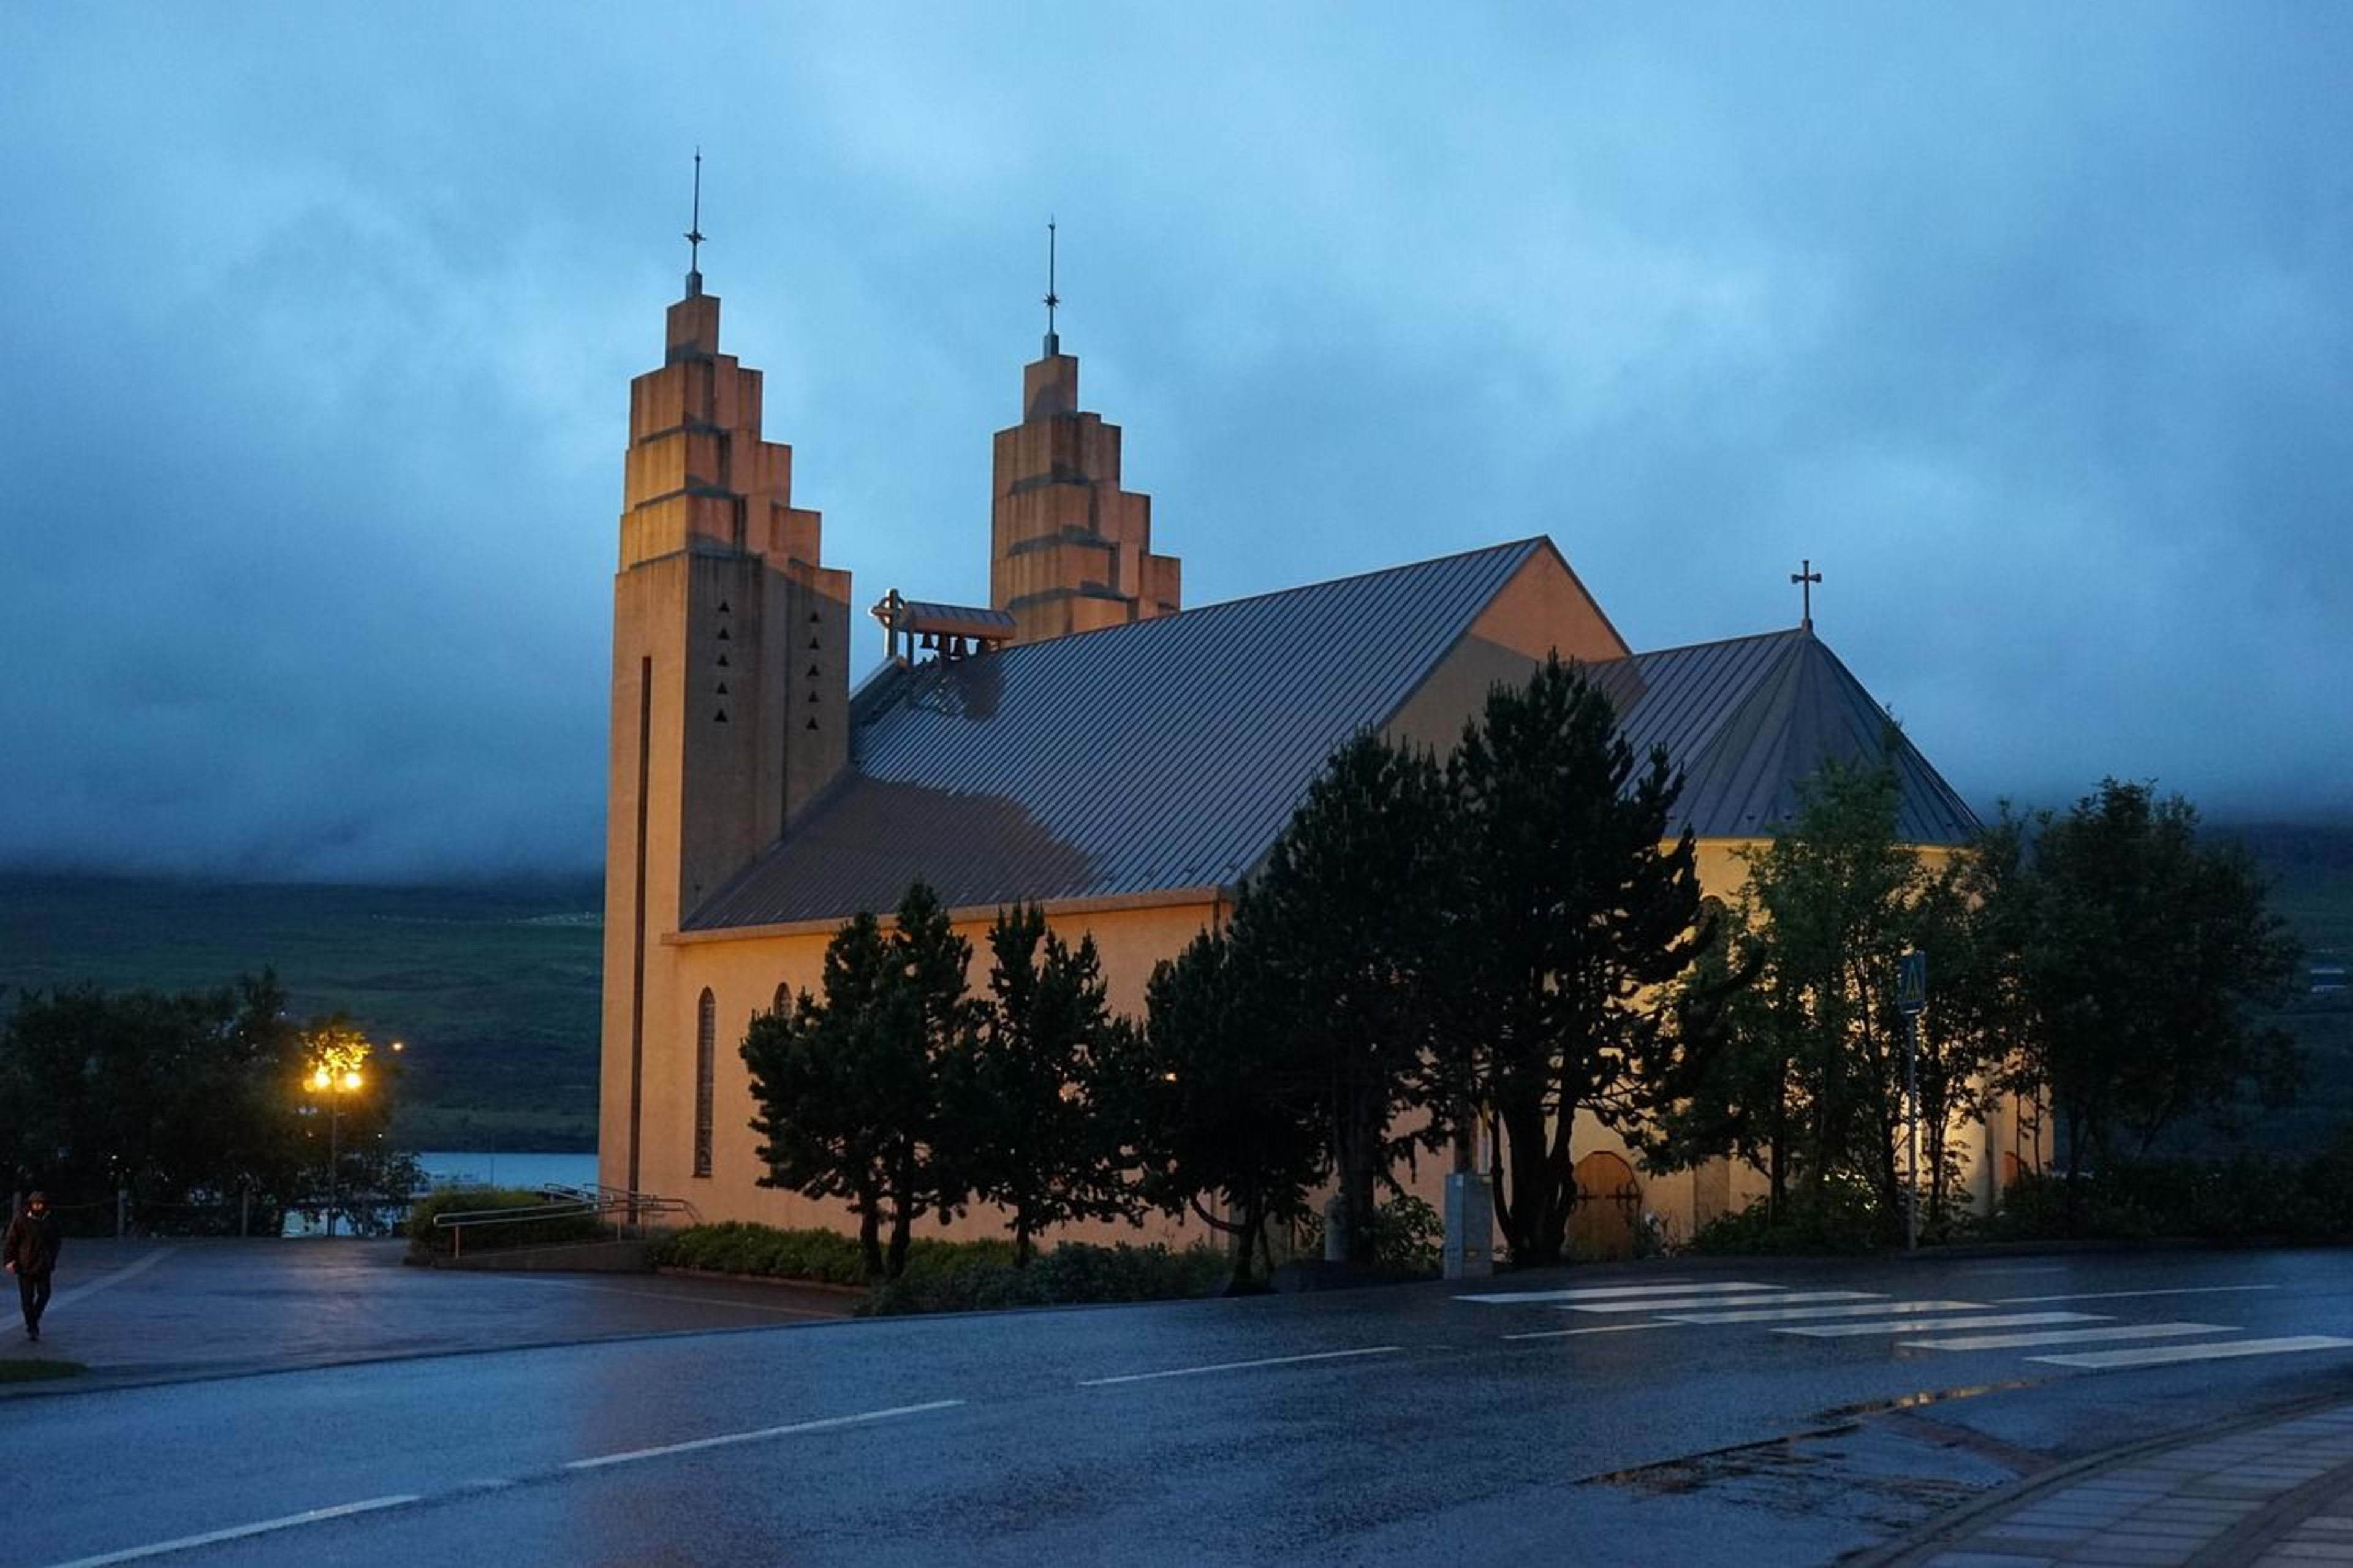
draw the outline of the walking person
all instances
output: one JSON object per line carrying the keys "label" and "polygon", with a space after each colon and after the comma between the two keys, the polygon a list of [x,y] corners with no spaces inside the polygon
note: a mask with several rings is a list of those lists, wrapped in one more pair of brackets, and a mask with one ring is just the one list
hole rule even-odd
{"label": "walking person", "polygon": [[59,1224],[49,1209],[44,1192],[32,1191],[23,1212],[12,1221],[0,1246],[0,1259],[16,1278],[27,1338],[38,1342],[40,1321],[51,1296],[51,1281],[61,1239]]}

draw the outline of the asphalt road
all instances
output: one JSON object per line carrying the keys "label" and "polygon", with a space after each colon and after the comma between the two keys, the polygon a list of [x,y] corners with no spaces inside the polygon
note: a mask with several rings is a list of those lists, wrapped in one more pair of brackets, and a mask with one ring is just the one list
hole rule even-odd
{"label": "asphalt road", "polygon": [[[1510,1278],[1475,1301],[1443,1285],[1236,1301],[688,1332],[9,1399],[0,1410],[14,1436],[0,1562],[172,1561],[273,1563],[1092,1562],[1813,1563],[1889,1540],[1987,1489],[2070,1458],[2320,1395],[2353,1395],[2353,1255],[2300,1251],[2113,1254],[1829,1263],[1680,1262]],[[503,1291],[510,1313],[592,1294],[436,1275],[430,1296]]]}

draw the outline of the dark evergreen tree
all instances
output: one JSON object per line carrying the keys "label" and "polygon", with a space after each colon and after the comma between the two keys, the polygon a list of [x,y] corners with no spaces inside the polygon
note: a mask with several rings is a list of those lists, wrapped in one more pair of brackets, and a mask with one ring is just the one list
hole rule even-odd
{"label": "dark evergreen tree", "polygon": [[2148,786],[2109,779],[2062,817],[2042,816],[2023,866],[2001,890],[2003,927],[2017,945],[2022,993],[2034,1016],[2022,1076],[2049,1092],[2058,1117],[2064,1164],[2073,1176],[2113,1168],[2120,1157],[2143,1155],[2166,1129],[2194,1113],[2226,1117],[2244,1087],[2279,1102],[2293,1094],[2300,1068],[2292,1041],[2278,1028],[2255,1023],[2253,1014],[2284,996],[2301,957],[2251,859],[2237,844],[2202,841],[2195,810],[2179,795],[2158,800]]}
{"label": "dark evergreen tree", "polygon": [[1263,871],[1238,900],[1231,938],[1264,976],[1269,1024],[1288,1032],[1314,1083],[1337,1183],[1344,1254],[1351,1263],[1373,1262],[1375,1193],[1415,1140],[1396,1131],[1400,1113],[1419,1106],[1443,1116],[1428,1094],[1428,1070],[1443,1013],[1444,920],[1457,863],[1449,851],[1445,783],[1433,759],[1366,732],[1339,748],[1270,851]]}
{"label": "dark evergreen tree", "polygon": [[991,992],[951,1102],[960,1112],[954,1140],[972,1195],[1004,1207],[1014,1239],[1016,1266],[1027,1266],[1040,1231],[1075,1220],[1134,1216],[1138,1204],[1124,1179],[1124,1138],[1108,1102],[1116,1097],[1112,1077],[1128,1052],[1121,1037],[1123,1023],[1112,1014],[1092,937],[1071,949],[1052,934],[1036,905],[1001,910],[988,936],[992,954]]}
{"label": "dark evergreen tree", "polygon": [[1577,1113],[1588,1110],[1628,1128],[1651,1101],[1642,1077],[1660,1061],[1671,988],[1707,942],[1690,833],[1665,844],[1681,783],[1659,748],[1639,765],[1605,694],[1555,655],[1525,685],[1493,688],[1481,720],[1467,728],[1451,763],[1461,874],[1452,889],[1445,992],[1451,1082],[1488,1110],[1497,1214],[1517,1265],[1557,1262],[1576,1196],[1572,1133]]}
{"label": "dark evergreen tree", "polygon": [[964,984],[968,947],[952,930],[934,895],[920,883],[910,889],[888,935],[871,914],[861,914],[841,927],[826,952],[822,1001],[802,993],[786,1008],[754,1016],[742,1047],[758,1113],[752,1123],[766,1169],[760,1184],[846,1201],[859,1217],[860,1244],[870,1279],[896,1279],[903,1270],[913,1222],[928,1212],[950,1218],[962,1205],[966,1185],[943,1131],[942,1078],[968,1052],[974,1013]]}
{"label": "dark evergreen tree", "polygon": [[1170,1215],[1189,1209],[1208,1226],[1234,1238],[1234,1290],[1248,1289],[1254,1251],[1271,1266],[1267,1226],[1305,1215],[1308,1195],[1327,1171],[1318,1075],[1299,1059],[1300,1039],[1280,1022],[1282,1010],[1271,1005],[1248,957],[1221,933],[1203,932],[1175,959],[1156,965],[1147,990],[1147,1019],[1122,1080],[1127,1087],[1128,1121],[1137,1131],[1141,1196]]}

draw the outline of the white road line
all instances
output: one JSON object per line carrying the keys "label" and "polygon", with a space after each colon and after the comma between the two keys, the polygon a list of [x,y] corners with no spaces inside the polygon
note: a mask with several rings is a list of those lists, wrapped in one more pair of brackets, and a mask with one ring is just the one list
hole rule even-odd
{"label": "white road line", "polygon": [[1860,1301],[1873,1299],[1875,1293],[1843,1290],[1803,1292],[1786,1292],[1775,1295],[1736,1296],[1710,1299],[1683,1297],[1670,1300],[1572,1303],[1562,1304],[1556,1310],[1592,1314],[1639,1312],[1661,1314],[1726,1308],[1841,1301]]}
{"label": "white road line", "polygon": [[1076,1384],[1082,1387],[1104,1386],[1227,1371],[1399,1352],[1401,1346],[1382,1346],[1212,1364],[1083,1380]]}
{"label": "white road line", "polygon": [[1458,1295],[1456,1300],[1492,1304],[1536,1304],[1565,1301],[1656,1296],[1698,1296],[1711,1293],[1774,1291],[1782,1288],[1760,1283],[1732,1281],[1728,1282],[1672,1284],[1656,1283],[1634,1286]]}
{"label": "white road line", "polygon": [[2096,1369],[2133,1367],[2353,1346],[2353,1340],[2325,1336],[2299,1336],[2190,1346],[2178,1345],[2140,1350],[2101,1352],[2031,1357],[2025,1359],[2050,1364]]}
{"label": "white road line", "polygon": [[1823,1306],[1780,1309],[1763,1308],[1747,1310],[1664,1314],[1676,1323],[1714,1324],[1759,1322],[1803,1319],[1852,1318],[1884,1313],[1911,1313],[1989,1310],[1985,1303],[1958,1300],[1918,1300],[1894,1301],[1878,1300],[1857,1305]]}
{"label": "white road line", "polygon": [[1525,1341],[1654,1330],[1675,1326],[1666,1320],[1646,1322],[1625,1322],[1588,1326],[1564,1330],[1512,1333],[1500,1336],[1504,1341]]}
{"label": "white road line", "polygon": [[170,1553],[372,1511],[402,1506],[420,1500],[417,1494],[399,1494],[319,1509],[282,1517],[73,1560],[54,1568],[93,1568]]}
{"label": "white road line", "polygon": [[843,1313],[737,1300],[688,1295],[664,1291],[564,1280],[553,1280],[522,1277],[512,1282],[540,1287],[637,1296],[659,1300],[733,1308],[749,1312],[834,1320],[843,1319]]}
{"label": "white road line", "polygon": [[2160,1338],[2238,1331],[2231,1326],[2187,1322],[2163,1322],[2149,1324],[2121,1324],[2105,1327],[2059,1330],[2031,1333],[1972,1335],[1904,1342],[1908,1347],[1953,1352],[2005,1349],[2105,1341]]}
{"label": "white road line", "polygon": [[944,1400],[740,1432],[570,1461],[564,1468],[574,1470],[589,1469],[666,1456],[889,1419],[955,1407],[965,1403],[960,1400]]}
{"label": "white road line", "polygon": [[51,1306],[69,1306],[93,1293],[121,1282],[156,1265],[179,1248],[174,1247],[165,1247],[146,1253],[126,1265],[72,1288],[56,1291]]}
{"label": "white road line", "polygon": [[1780,1327],[1772,1331],[1777,1333],[1823,1338],[1907,1333],[1951,1329],[2002,1328],[2095,1321],[2103,1315],[2063,1311],[2035,1313],[1995,1314],[1977,1317],[1936,1318],[1867,1322]]}
{"label": "white road line", "polygon": [[2276,1289],[2278,1286],[2268,1284],[2126,1290],[2063,1295],[2050,1295],[1997,1299],[1998,1304],[2019,1305],[2055,1301],[2168,1296],[2189,1294],[2230,1293]]}

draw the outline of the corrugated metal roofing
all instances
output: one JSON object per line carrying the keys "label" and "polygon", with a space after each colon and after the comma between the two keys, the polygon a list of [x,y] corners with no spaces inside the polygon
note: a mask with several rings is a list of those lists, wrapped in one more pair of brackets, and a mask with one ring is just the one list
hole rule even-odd
{"label": "corrugated metal roofing", "polygon": [[[1675,826],[1702,837],[1748,837],[1767,834],[1796,813],[1799,784],[1830,759],[1871,760],[1879,757],[1889,718],[1838,658],[1810,631],[1791,630],[1639,655],[1594,667],[1593,676],[1619,709],[1621,731],[1641,754],[1660,744],[1685,777]],[[1899,733],[1896,751],[1899,836],[1911,844],[1959,844],[1975,833],[1979,821],[1911,742]]]}
{"label": "corrugated metal roofing", "polygon": [[1099,896],[1232,882],[1263,854],[1332,751],[1358,729],[1386,722],[1544,541],[1530,541],[883,675],[863,686],[852,703],[852,767],[783,841],[687,920],[691,930],[836,918],[861,909],[891,909],[918,874],[952,907]]}
{"label": "corrugated metal roofing", "polygon": [[[1358,729],[1388,721],[1544,541],[1535,540],[961,659],[883,669],[851,701],[852,766],[784,840],[687,920],[688,929],[709,930],[840,918],[860,910],[890,910],[919,875],[953,908],[1231,884],[1262,856],[1332,751]],[[1811,633],[1795,630],[1638,655],[1592,667],[1639,753],[1661,743],[1686,776],[1676,825],[1704,837],[1760,837],[1795,813],[1799,784],[1830,757],[1877,757],[1887,720],[1862,685]],[[1960,843],[1978,820],[1908,740],[1899,740],[1900,832],[1911,843]]]}

